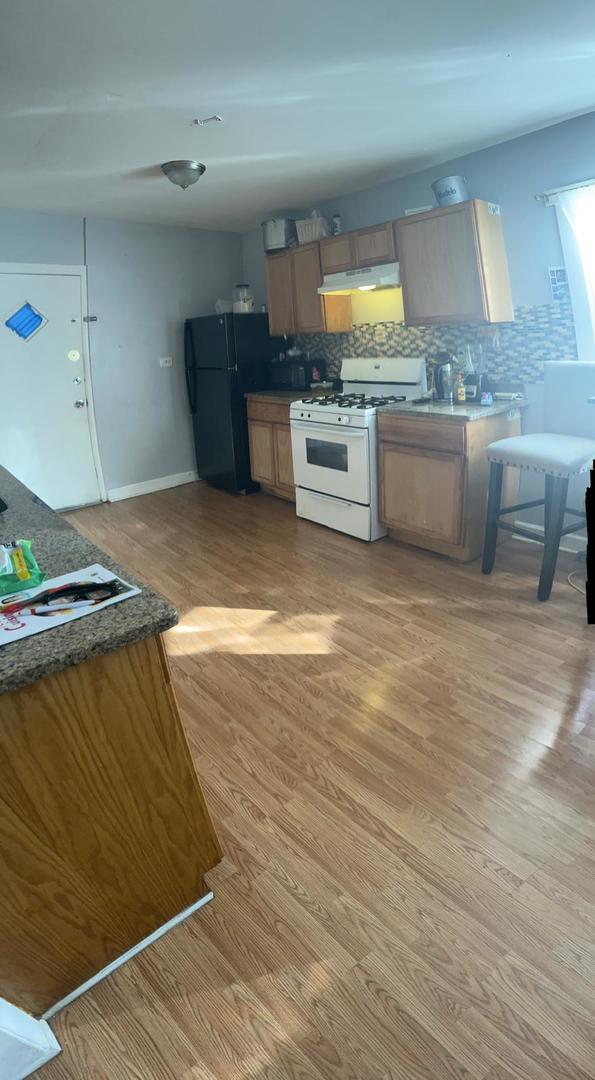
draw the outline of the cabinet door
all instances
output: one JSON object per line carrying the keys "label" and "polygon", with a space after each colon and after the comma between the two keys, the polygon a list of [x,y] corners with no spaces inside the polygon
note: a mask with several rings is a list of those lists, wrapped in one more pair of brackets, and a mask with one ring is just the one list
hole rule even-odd
{"label": "cabinet door", "polygon": [[487,308],[487,316],[490,322],[514,321],[514,313],[507,258],[499,207],[481,200],[473,200],[474,215],[478,239],[480,264]]}
{"label": "cabinet door", "polygon": [[251,475],[254,480],[268,484],[275,484],[275,463],[273,433],[273,424],[252,419],[249,423],[249,434]]}
{"label": "cabinet door", "polygon": [[487,321],[488,316],[480,264],[473,204],[468,202],[401,219],[396,223],[397,237],[406,323],[410,325],[433,323]]}
{"label": "cabinet door", "polygon": [[291,437],[289,425],[281,424],[275,424],[273,429],[276,472],[276,484],[293,490],[294,486],[294,481]]}
{"label": "cabinet door", "polygon": [[342,272],[354,268],[356,264],[356,259],[353,240],[353,234],[345,234],[324,239],[320,241],[321,266],[323,274],[328,274]]}
{"label": "cabinet door", "polygon": [[356,263],[357,267],[363,267],[395,261],[396,257],[396,247],[392,221],[387,223],[358,230],[353,234]]}
{"label": "cabinet door", "polygon": [[280,335],[294,332],[293,289],[292,274],[292,259],[290,250],[277,254],[267,256],[266,261],[268,308],[269,312],[269,329],[271,335]]}
{"label": "cabinet door", "polygon": [[322,280],[319,245],[317,242],[292,249],[292,271],[294,295],[295,332],[324,332],[325,328],[324,307],[321,296],[317,292]]}
{"label": "cabinet door", "polygon": [[380,486],[381,520],[389,527],[455,544],[460,543],[462,534],[465,461],[463,456],[380,443]]}

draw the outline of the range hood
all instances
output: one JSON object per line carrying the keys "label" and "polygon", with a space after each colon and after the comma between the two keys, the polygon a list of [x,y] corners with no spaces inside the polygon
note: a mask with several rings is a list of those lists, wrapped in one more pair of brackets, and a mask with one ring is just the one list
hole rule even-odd
{"label": "range hood", "polygon": [[322,284],[318,289],[318,293],[322,295],[332,293],[353,291],[358,289],[391,288],[399,287],[401,283],[400,276],[400,269],[398,261],[380,265],[350,270],[344,272],[324,275]]}

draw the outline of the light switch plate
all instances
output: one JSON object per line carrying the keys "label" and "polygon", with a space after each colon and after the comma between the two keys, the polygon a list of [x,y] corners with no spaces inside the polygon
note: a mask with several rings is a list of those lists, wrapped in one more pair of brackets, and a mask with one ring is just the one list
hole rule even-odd
{"label": "light switch plate", "polygon": [[161,367],[172,367],[173,363],[173,358],[170,356],[166,357],[160,357],[159,363]]}

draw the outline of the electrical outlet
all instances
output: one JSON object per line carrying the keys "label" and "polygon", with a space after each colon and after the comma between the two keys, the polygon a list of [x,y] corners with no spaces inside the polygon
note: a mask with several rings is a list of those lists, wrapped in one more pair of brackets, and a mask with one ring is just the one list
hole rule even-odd
{"label": "electrical outlet", "polygon": [[173,358],[170,356],[166,357],[160,357],[159,362],[160,366],[164,368],[167,367],[172,367],[173,363]]}

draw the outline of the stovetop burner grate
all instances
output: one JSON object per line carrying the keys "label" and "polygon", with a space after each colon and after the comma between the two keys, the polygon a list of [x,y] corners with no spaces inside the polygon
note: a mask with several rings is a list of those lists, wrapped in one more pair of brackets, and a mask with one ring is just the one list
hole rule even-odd
{"label": "stovetop burner grate", "polygon": [[406,400],[405,395],[391,395],[369,396],[362,394],[354,394],[344,395],[338,393],[321,397],[314,397],[302,399],[302,404],[322,406],[333,406],[341,408],[357,408],[362,409],[373,408],[389,404],[398,403]]}

